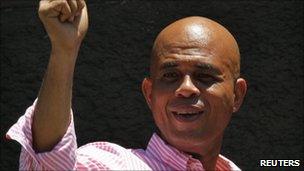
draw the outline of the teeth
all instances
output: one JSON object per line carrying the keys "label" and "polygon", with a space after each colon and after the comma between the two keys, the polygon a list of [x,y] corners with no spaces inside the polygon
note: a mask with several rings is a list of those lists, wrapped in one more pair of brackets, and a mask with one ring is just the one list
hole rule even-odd
{"label": "teeth", "polygon": [[175,112],[176,114],[181,115],[190,115],[202,113],[200,112]]}

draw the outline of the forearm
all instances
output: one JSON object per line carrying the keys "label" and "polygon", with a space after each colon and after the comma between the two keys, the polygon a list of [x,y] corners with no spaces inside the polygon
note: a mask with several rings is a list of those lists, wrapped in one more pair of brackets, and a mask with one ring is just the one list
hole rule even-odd
{"label": "forearm", "polygon": [[76,59],[78,52],[79,46],[72,49],[63,49],[59,47],[53,46],[50,57],[48,66],[39,93],[36,107],[34,113],[32,128],[33,142],[33,146],[36,152],[42,152],[51,150],[54,146],[58,143],[65,133],[70,122],[70,115],[72,95],[73,76]]}

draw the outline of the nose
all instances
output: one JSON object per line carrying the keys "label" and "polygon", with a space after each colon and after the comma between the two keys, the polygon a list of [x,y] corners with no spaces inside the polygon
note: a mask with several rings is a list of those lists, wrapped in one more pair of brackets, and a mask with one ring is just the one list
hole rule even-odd
{"label": "nose", "polygon": [[189,75],[185,75],[185,76],[181,84],[175,92],[175,96],[178,97],[186,97],[186,98],[198,96],[200,95],[200,91],[193,83]]}

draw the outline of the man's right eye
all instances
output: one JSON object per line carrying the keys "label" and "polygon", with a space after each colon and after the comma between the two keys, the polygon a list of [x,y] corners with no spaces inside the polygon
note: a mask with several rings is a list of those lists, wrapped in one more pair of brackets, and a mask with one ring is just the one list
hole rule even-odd
{"label": "man's right eye", "polygon": [[169,81],[173,81],[177,79],[178,77],[178,73],[174,72],[167,72],[165,73],[164,73],[162,77],[163,77],[164,80]]}
{"label": "man's right eye", "polygon": [[164,72],[163,77],[168,78],[174,78],[178,76],[177,73],[173,72],[167,72],[169,73],[165,73]]}

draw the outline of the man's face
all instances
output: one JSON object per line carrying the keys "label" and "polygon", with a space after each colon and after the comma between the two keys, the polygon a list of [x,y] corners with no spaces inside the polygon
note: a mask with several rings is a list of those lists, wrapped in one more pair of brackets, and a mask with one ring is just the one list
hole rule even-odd
{"label": "man's face", "polygon": [[196,40],[197,33],[193,35],[187,32],[184,37],[181,33],[179,36],[165,36],[164,40],[160,40],[157,59],[154,62],[153,76],[147,81],[151,87],[146,94],[147,100],[152,111],[155,122],[161,132],[161,136],[172,145],[185,151],[191,152],[191,149],[184,149],[200,145],[203,143],[212,141],[217,138],[222,136],[223,132],[230,120],[233,111],[235,95],[234,88],[235,83],[231,69],[231,60],[227,55],[228,50],[224,48],[220,42],[205,40]]}
{"label": "man's face", "polygon": [[208,53],[194,54],[188,53],[182,54],[182,52],[179,54],[169,53],[165,56],[161,56],[156,66],[155,74],[152,81],[151,106],[156,124],[167,141],[178,141],[182,140],[186,142],[190,141],[199,142],[203,140],[212,139],[222,133],[229,122],[232,113],[234,93],[234,85],[231,73],[225,66],[224,61],[219,57]]}

